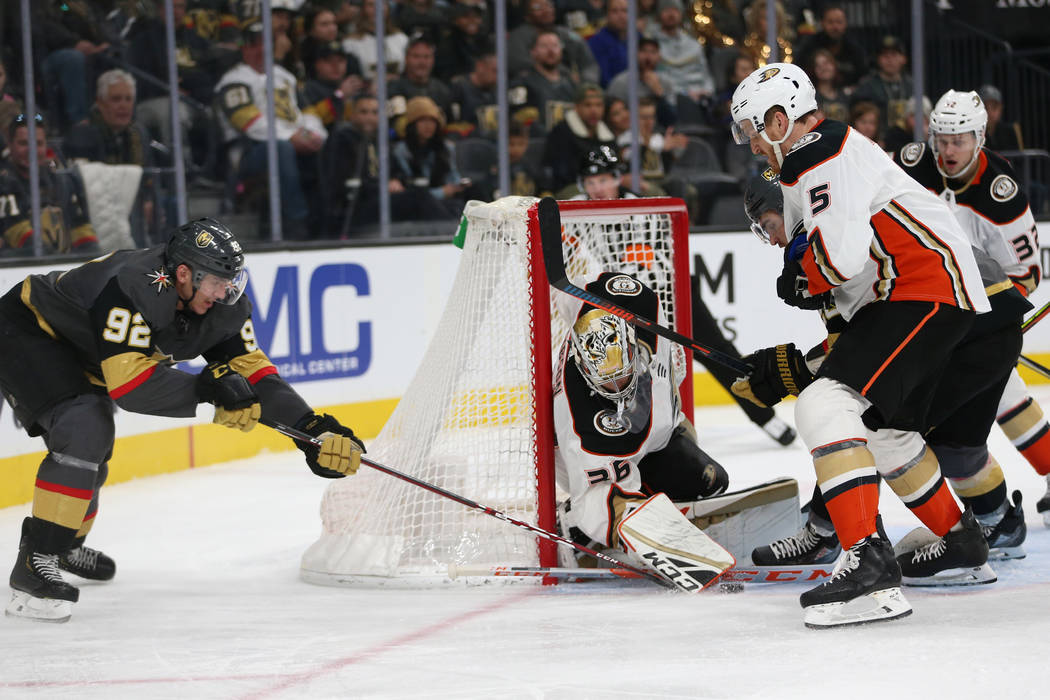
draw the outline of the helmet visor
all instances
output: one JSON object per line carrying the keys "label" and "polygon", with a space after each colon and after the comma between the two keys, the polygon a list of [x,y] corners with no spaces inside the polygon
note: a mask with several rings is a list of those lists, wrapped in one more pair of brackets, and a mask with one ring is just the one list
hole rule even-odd
{"label": "helmet visor", "polygon": [[233,279],[224,278],[208,273],[203,276],[197,288],[197,293],[209,301],[229,305],[235,304],[243,293],[248,278],[246,269],[241,269]]}
{"label": "helmet visor", "polygon": [[746,118],[734,122],[731,124],[734,140],[736,144],[743,145],[749,144],[752,138],[758,133],[753,122],[750,118]]}

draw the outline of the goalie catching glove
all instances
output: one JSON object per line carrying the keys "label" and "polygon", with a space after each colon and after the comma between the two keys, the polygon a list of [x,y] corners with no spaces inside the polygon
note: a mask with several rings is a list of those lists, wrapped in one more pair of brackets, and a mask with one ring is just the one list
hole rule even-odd
{"label": "goalie catching glove", "polygon": [[804,356],[792,343],[762,349],[743,359],[755,368],[748,377],[739,379],[732,385],[731,390],[735,395],[745,398],[762,407],[771,407],[789,395],[796,396],[815,379],[807,367]]}
{"label": "goalie catching glove", "polygon": [[214,423],[246,432],[251,430],[258,422],[261,415],[261,407],[254,389],[246,379],[231,368],[228,363],[214,362],[209,364],[198,374],[196,382],[196,392],[200,401],[215,404]]}
{"label": "goalie catching glove", "polygon": [[323,441],[320,446],[297,441],[296,445],[304,452],[308,466],[316,474],[325,478],[337,478],[356,473],[360,465],[361,455],[366,451],[364,445],[349,428],[342,425],[333,417],[327,414],[307,414],[296,424],[296,428]]}

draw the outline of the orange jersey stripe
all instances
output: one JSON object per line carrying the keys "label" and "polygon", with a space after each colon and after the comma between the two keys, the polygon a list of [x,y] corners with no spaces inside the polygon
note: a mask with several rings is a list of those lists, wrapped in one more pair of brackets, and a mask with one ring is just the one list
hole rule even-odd
{"label": "orange jersey stripe", "polygon": [[[883,209],[871,217],[871,224],[878,243],[889,258],[895,274],[889,296],[889,300],[912,300],[940,302],[972,309],[972,305],[960,301],[958,294],[961,290],[961,276],[952,253],[948,247],[933,238],[921,238],[916,230],[903,224]],[[884,274],[882,265],[880,265],[880,278]]]}

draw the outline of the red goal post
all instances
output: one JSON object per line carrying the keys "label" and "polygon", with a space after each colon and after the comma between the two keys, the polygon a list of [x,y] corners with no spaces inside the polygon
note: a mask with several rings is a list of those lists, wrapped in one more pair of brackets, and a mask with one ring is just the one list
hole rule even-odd
{"label": "red goal post", "polygon": [[[470,202],[464,211],[467,227],[463,252],[446,308],[413,380],[380,435],[368,445],[370,458],[549,531],[555,531],[556,496],[552,407],[552,363],[568,328],[545,276],[534,198],[506,197],[490,204]],[[448,567],[557,566],[556,544],[364,466],[355,476],[330,483],[321,502],[322,535],[302,556],[301,575],[307,581],[338,585],[434,585],[449,582]],[[581,279],[605,268],[635,273],[661,295],[667,324],[691,337],[687,211],[679,198],[560,202],[566,269],[571,280]],[[684,411],[692,417],[692,363],[682,350],[679,364]]]}

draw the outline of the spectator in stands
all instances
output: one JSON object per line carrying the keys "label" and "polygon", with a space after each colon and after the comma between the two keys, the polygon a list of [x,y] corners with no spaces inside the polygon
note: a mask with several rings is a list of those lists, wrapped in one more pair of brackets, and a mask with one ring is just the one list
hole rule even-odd
{"label": "spectator in stands", "polygon": [[630,113],[626,100],[607,95],[603,120],[612,132],[618,144],[621,135],[629,131],[630,127]]}
{"label": "spectator in stands", "polygon": [[856,130],[874,142],[881,145],[880,112],[878,105],[868,100],[863,100],[854,103],[850,109],[849,124]]}
{"label": "spectator in stands", "polygon": [[[374,81],[376,75],[377,47],[375,32],[375,0],[362,0],[361,9],[356,21],[354,31],[343,42],[343,47],[346,52],[355,56],[361,65],[363,78],[368,82]],[[387,81],[394,81],[404,68],[404,58],[409,39],[398,27],[388,20],[388,7],[385,2],[381,5],[385,20],[385,31],[384,44]]]}
{"label": "spectator in stands", "polygon": [[991,150],[998,152],[1003,151],[1021,150],[1024,148],[1020,125],[1016,122],[1009,123],[1002,120],[1003,110],[1003,101],[1001,92],[998,88],[987,83],[978,89],[978,93],[985,104],[986,111],[988,116],[985,140],[985,146]]}
{"label": "spectator in stands", "polygon": [[658,0],[637,0],[636,17],[636,25],[640,36],[653,36],[660,26]]}
{"label": "spectator in stands", "polygon": [[483,0],[458,0],[450,6],[451,26],[440,40],[436,51],[434,73],[441,80],[449,82],[456,76],[465,75],[470,72],[479,58],[495,51],[494,46],[485,29],[485,8]]}
{"label": "spectator in stands", "polygon": [[[759,67],[766,65],[770,61],[771,50],[767,43],[767,0],[755,0],[744,10],[746,29],[746,34],[741,46],[742,50],[749,53]],[[777,1],[775,7],[778,61],[791,63],[793,59],[793,43],[795,35],[791,25],[787,20],[787,14],[781,2]]]}
{"label": "spectator in stands", "polygon": [[596,83],[600,80],[600,69],[585,41],[577,34],[565,27],[555,24],[555,10],[551,0],[528,0],[524,23],[509,33],[507,47],[508,72],[511,77],[529,69],[530,62],[534,62],[530,49],[535,44],[535,39],[540,31],[554,31],[560,40],[561,46],[560,59],[568,69],[574,82],[582,81]]}
{"label": "spectator in stands", "polygon": [[[915,106],[914,99],[908,101],[903,120],[893,125],[886,133],[883,138],[883,145],[885,150],[892,154],[898,153],[904,146],[916,140],[914,135],[915,119]],[[925,142],[928,136],[929,122],[932,105],[928,97],[922,96],[923,114],[923,126],[920,141]]]}
{"label": "spectator in stands", "polygon": [[240,35],[239,23],[232,0],[187,0],[186,14],[183,24],[197,33],[201,38],[210,43],[212,50],[212,59],[215,65],[215,76],[220,75],[240,61],[239,41]]}
{"label": "spectator in stands", "polygon": [[477,58],[472,71],[468,74],[454,77],[451,84],[452,100],[450,113],[452,122],[448,126],[448,131],[461,137],[474,136],[495,139],[498,127],[498,110],[496,90],[498,75],[498,63],[495,54],[490,52]]}
{"label": "spectator in stands", "polygon": [[732,97],[739,83],[754,71],[758,67],[750,54],[739,51],[727,67],[725,89],[716,94],[713,110],[715,133],[708,138],[716,152],[723,158],[726,165],[726,171],[742,181],[753,168],[753,157],[749,149],[740,147],[735,144],[731,131],[732,118],[730,112]]}
{"label": "spectator in stands", "polygon": [[[623,178],[623,185],[632,191],[644,196],[668,195],[682,198],[686,203],[692,220],[697,212],[697,189],[690,184],[669,175],[669,171],[688,146],[689,140],[686,135],[675,132],[674,127],[668,127],[664,133],[657,132],[656,103],[652,98],[645,98],[639,101],[638,111],[640,156],[640,183],[637,187],[630,177],[629,166],[624,166],[628,171]],[[629,165],[633,159],[629,133],[621,134],[619,143],[624,162]]]}
{"label": "spectator in stands", "polygon": [[100,65],[100,55],[109,48],[98,28],[97,9],[87,3],[31,2],[32,41],[44,57],[40,65],[41,82],[45,89],[49,108],[59,125],[66,127],[85,122],[88,117],[90,95],[87,89],[93,84]]}
{"label": "spectator in stands", "polygon": [[847,92],[843,89],[841,77],[838,70],[838,65],[830,51],[821,47],[812,52],[809,57],[810,63],[804,65],[815,87],[818,107],[824,118],[845,122],[849,119],[849,97]]}
{"label": "spectator in stands", "polygon": [[880,133],[885,133],[891,124],[903,118],[907,104],[912,98],[914,90],[911,76],[903,71],[908,61],[902,42],[896,36],[886,36],[880,42],[876,57],[876,69],[861,81],[851,97],[852,102],[863,100],[874,102],[880,110]]}
{"label": "spectator in stands", "polygon": [[[303,12],[303,28],[304,36],[300,45],[300,54],[308,77],[312,77],[310,73],[320,47],[341,39],[335,13],[331,9],[316,5],[311,5]],[[348,56],[348,71],[360,75],[360,67],[355,57],[343,53]]]}
{"label": "spectator in stands", "polygon": [[608,7],[608,0],[557,0],[557,23],[567,27],[585,40],[589,40],[606,22]]}
{"label": "spectator in stands", "polygon": [[[76,125],[69,132],[63,145],[64,154],[71,159],[82,159],[113,165],[129,164],[147,168],[154,166],[154,156],[149,135],[145,127],[135,121],[136,82],[130,73],[120,69],[112,69],[100,75],[97,82],[95,103],[89,114],[89,122]],[[133,209],[132,228],[135,239],[144,242],[150,240],[149,234],[155,229],[153,177],[143,172],[137,203]]]}
{"label": "spectator in stands", "polygon": [[[207,129],[204,123],[209,115],[204,111],[211,103],[214,86],[218,76],[211,44],[185,22],[187,0],[173,0],[177,75],[179,92],[197,102],[201,107],[192,109],[185,101],[180,101],[178,107],[180,128],[186,163],[192,163],[190,130],[196,123]],[[166,27],[163,17],[163,0],[154,0],[156,15],[139,20],[142,25],[131,40],[126,55],[128,62],[166,84],[168,80],[168,65],[166,53],[157,49],[166,45]],[[148,130],[152,138],[167,146],[173,145],[169,93],[166,89],[143,80],[137,87],[136,119]]]}
{"label": "spectator in stands", "polygon": [[612,79],[627,69],[628,60],[626,35],[628,23],[628,15],[627,0],[608,0],[604,25],[587,39],[587,44],[599,67],[600,73],[600,83],[603,88],[607,87]]}
{"label": "spectator in stands", "polygon": [[435,57],[435,46],[426,35],[417,35],[410,40],[405,50],[404,71],[400,77],[389,84],[388,93],[391,97],[391,114],[398,117],[405,112],[407,102],[414,97],[423,96],[430,98],[439,108],[443,114],[449,114],[451,109],[452,93],[448,85],[432,75]]}
{"label": "spectator in stands", "polygon": [[[61,171],[56,155],[47,146],[44,120],[38,115],[36,119],[36,150],[38,159],[43,250],[47,255],[76,252],[93,254],[99,252],[97,238],[88,218],[83,183],[74,171]],[[26,115],[20,113],[10,124],[6,134],[10,155],[0,163],[0,202],[5,203],[0,209],[0,253],[6,254],[8,249],[32,249],[33,243],[29,173],[30,143]]]}
{"label": "spectator in stands", "polygon": [[693,2],[691,15],[695,31],[700,42],[706,46],[713,48],[730,47],[738,44],[744,39],[744,26],[742,17],[734,0],[708,0],[704,2]]}
{"label": "spectator in stands", "polygon": [[551,177],[551,187],[557,198],[566,198],[575,193],[578,170],[578,165],[587,154],[604,144],[615,149],[614,135],[602,119],[604,111],[604,94],[598,85],[583,83],[577,90],[574,107],[566,113],[564,120],[554,126],[547,136],[542,162],[545,169],[549,170]]}
{"label": "spectator in stands", "polygon": [[[846,34],[848,29],[846,12],[841,4],[829,3],[823,6],[821,14],[821,29],[801,43],[798,53],[798,64],[807,67],[812,65],[817,51],[822,49],[830,54],[837,67],[842,85],[851,87],[856,85],[864,76],[867,71],[867,56],[862,46]],[[840,118],[828,116],[833,119]]]}
{"label": "spectator in stands", "polygon": [[[321,156],[323,216],[322,230],[325,237],[348,238],[363,234],[361,228],[373,226],[379,221],[379,161],[377,143],[379,121],[378,102],[375,96],[360,92],[353,100],[353,109],[350,122],[337,126],[325,143]],[[424,190],[409,189],[392,174],[386,186],[390,194],[390,215],[392,221],[431,220],[443,217],[446,210]]]}
{"label": "spectator in stands", "polygon": [[[265,176],[267,169],[266,75],[264,70],[262,22],[254,22],[243,31],[242,62],[222,76],[216,88],[218,105],[229,157],[242,186],[249,188],[245,181]],[[304,191],[302,174],[308,183],[317,170],[316,156],[328,135],[318,116],[301,111],[298,103],[295,77],[281,66],[274,66],[274,91],[279,181],[283,228],[286,238],[305,238],[308,233],[307,224],[310,211]]]}
{"label": "spectator in stands", "polygon": [[576,93],[576,82],[562,63],[562,45],[558,33],[553,30],[540,30],[535,35],[531,53],[533,64],[512,83],[508,96],[509,104],[516,121],[529,125],[534,136],[543,136],[558,123],[572,106]]}
{"label": "spectator in stands", "polygon": [[659,43],[659,51],[661,59],[659,70],[669,82],[675,95],[687,98],[698,104],[712,96],[714,91],[714,81],[709,69],[702,45],[683,28],[683,10],[681,0],[660,0],[658,6],[659,27],[653,36]]}
{"label": "spectator in stands", "polygon": [[[672,126],[676,120],[676,112],[674,104],[674,86],[668,76],[658,69],[661,59],[659,41],[649,37],[640,37],[638,43],[638,98],[651,97],[656,100],[658,121],[665,126]],[[629,76],[626,70],[616,76],[610,83],[606,91],[607,95],[626,101],[629,93]]]}
{"label": "spectator in stands", "polygon": [[394,145],[392,153],[392,164],[398,180],[406,187],[426,191],[442,205],[443,214],[441,218],[458,219],[462,212],[464,201],[463,196],[472,183],[461,178],[456,166],[454,146],[444,137],[445,117],[438,107],[429,97],[421,96],[409,100],[399,128],[403,138]]}
{"label": "spectator in stands", "polygon": [[350,96],[356,93],[363,85],[360,75],[350,74],[348,67],[348,60],[339,41],[334,40],[316,48],[313,52],[315,56],[312,66],[308,66],[308,73],[311,77],[306,81],[302,91],[304,111],[315,115],[320,119],[326,130],[330,130],[338,123],[349,119],[353,108]]}
{"label": "spectator in stands", "polygon": [[425,36],[432,44],[436,42],[443,32],[447,24],[445,7],[439,7],[435,0],[402,0],[397,4],[394,16],[394,21],[408,36]]}
{"label": "spectator in stands", "polygon": [[[298,0],[271,0],[271,23],[273,38],[273,53],[275,63],[279,64],[297,77],[302,74],[299,52],[293,27],[295,17],[302,3]],[[238,19],[241,27],[262,21],[261,12],[263,8],[261,0],[236,0]]]}
{"label": "spectator in stands", "polygon": [[7,146],[6,135],[9,126],[11,122],[17,114],[23,111],[21,102],[9,93],[7,89],[7,71],[6,66],[2,60],[0,60],[0,152]]}
{"label": "spectator in stands", "polygon": [[528,162],[525,158],[530,142],[528,130],[523,124],[510,124],[508,132],[508,157],[510,169],[510,190],[509,195],[520,196],[541,196],[551,194],[543,186],[545,179],[541,173],[535,170],[532,163]]}

